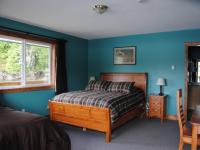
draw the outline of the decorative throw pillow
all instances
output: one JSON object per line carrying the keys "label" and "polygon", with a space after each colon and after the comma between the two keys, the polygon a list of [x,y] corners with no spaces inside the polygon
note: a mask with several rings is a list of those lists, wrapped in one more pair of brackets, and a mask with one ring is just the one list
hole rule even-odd
{"label": "decorative throw pillow", "polygon": [[93,80],[89,81],[89,82],[85,90],[93,90],[102,91],[106,91],[108,87],[111,83],[111,81],[96,80]]}
{"label": "decorative throw pillow", "polygon": [[96,80],[93,80],[89,81],[89,82],[87,86],[86,86],[85,90],[93,90],[96,82]]}
{"label": "decorative throw pillow", "polygon": [[134,83],[136,82],[112,82],[109,86],[107,91],[112,92],[121,92],[130,93],[132,90],[134,86]]}

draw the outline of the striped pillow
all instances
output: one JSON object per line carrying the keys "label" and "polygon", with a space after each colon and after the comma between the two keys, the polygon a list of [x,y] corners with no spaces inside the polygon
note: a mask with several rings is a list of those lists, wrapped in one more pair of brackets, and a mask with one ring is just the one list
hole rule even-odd
{"label": "striped pillow", "polygon": [[112,82],[109,86],[107,91],[112,92],[119,92],[130,93],[132,90],[134,86],[134,83],[136,82]]}
{"label": "striped pillow", "polygon": [[111,82],[111,81],[96,80],[93,80],[89,81],[89,82],[85,90],[91,90],[102,91],[106,91]]}

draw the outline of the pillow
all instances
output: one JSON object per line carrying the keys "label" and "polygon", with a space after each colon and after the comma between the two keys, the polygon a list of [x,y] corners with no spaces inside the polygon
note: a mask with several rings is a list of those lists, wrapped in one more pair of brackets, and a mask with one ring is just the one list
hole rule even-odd
{"label": "pillow", "polygon": [[93,90],[102,91],[106,91],[111,82],[111,81],[96,80],[93,80],[89,81],[89,82],[85,90]]}
{"label": "pillow", "polygon": [[109,86],[107,90],[107,91],[112,92],[119,92],[130,93],[132,90],[134,86],[134,83],[136,82],[112,82]]}

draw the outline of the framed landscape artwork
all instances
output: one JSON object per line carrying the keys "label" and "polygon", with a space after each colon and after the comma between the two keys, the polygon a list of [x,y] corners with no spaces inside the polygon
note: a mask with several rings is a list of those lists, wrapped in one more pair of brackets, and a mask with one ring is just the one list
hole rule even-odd
{"label": "framed landscape artwork", "polygon": [[118,47],[114,48],[114,64],[117,65],[132,65],[136,64],[136,47],[134,46],[130,46],[128,47]]}

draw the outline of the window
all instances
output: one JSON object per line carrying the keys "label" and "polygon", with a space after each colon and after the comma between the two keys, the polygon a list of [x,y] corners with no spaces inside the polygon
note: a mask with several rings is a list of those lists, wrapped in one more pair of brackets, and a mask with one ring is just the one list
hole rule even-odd
{"label": "window", "polygon": [[53,84],[53,59],[53,45],[50,43],[33,40],[28,40],[30,39],[1,35],[0,33],[0,90],[7,89],[26,88],[43,87],[52,86]]}

